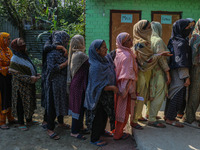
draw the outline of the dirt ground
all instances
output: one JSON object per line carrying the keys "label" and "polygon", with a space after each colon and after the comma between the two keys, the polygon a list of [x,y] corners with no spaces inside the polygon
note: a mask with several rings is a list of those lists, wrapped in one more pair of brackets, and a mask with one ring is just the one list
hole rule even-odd
{"label": "dirt ground", "polygon": [[[0,150],[97,150],[95,149],[101,150],[99,149],[106,150],[134,150],[135,148],[135,143],[131,135],[129,139],[125,140],[115,141],[111,138],[104,138],[108,143],[108,145],[101,148],[94,145],[90,144],[90,135],[85,135],[88,139],[84,141],[82,141],[70,136],[70,130],[63,129],[59,127],[57,127],[55,131],[59,134],[60,138],[60,140],[53,140],[48,137],[46,133],[40,125],[31,126],[28,131],[22,131],[12,125],[9,130],[0,130]],[[39,121],[41,123],[42,121],[44,110],[40,105],[40,100],[37,100],[37,109],[33,117],[33,120]],[[71,125],[71,118],[72,117],[69,116],[65,117],[65,123],[67,123]],[[131,132],[131,127],[128,125],[126,128],[126,132],[132,133]]]}

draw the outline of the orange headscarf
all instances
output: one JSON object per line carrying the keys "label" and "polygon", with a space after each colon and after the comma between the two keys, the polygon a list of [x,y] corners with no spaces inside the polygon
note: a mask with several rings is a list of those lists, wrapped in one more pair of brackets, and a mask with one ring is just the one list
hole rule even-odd
{"label": "orange headscarf", "polygon": [[8,72],[8,68],[10,64],[10,62],[12,55],[13,55],[11,50],[9,49],[7,43],[9,39],[10,41],[10,34],[9,34],[5,32],[1,32],[0,35],[0,73],[5,76],[6,76]]}

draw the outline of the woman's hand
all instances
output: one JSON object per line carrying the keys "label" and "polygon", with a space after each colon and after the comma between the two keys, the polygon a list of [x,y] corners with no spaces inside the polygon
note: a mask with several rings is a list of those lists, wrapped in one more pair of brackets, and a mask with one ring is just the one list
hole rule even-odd
{"label": "woman's hand", "polygon": [[60,69],[62,69],[66,67],[67,67],[68,63],[68,60],[65,61],[65,62],[59,65]]}
{"label": "woman's hand", "polygon": [[169,53],[171,52],[167,51],[164,51],[159,53],[161,56],[172,56],[174,55]]}
{"label": "woman's hand", "polygon": [[116,86],[112,85],[113,86],[106,86],[104,89],[104,91],[113,91],[115,94],[119,92],[119,90]]}
{"label": "woman's hand", "polygon": [[184,85],[185,87],[186,85],[186,87],[190,85],[190,78],[186,78]]}
{"label": "woman's hand", "polygon": [[119,91],[119,89],[115,86],[113,86],[113,91],[116,95]]}
{"label": "woman's hand", "polygon": [[57,44],[56,49],[59,49],[63,50],[64,54],[64,56],[67,56],[68,55],[68,51],[67,50],[64,46],[60,45],[58,45]]}
{"label": "woman's hand", "polygon": [[166,82],[168,86],[171,82],[171,77],[169,71],[167,71],[166,74],[167,78],[167,82]]}
{"label": "woman's hand", "polygon": [[42,76],[31,76],[31,83],[36,83],[41,77]]}

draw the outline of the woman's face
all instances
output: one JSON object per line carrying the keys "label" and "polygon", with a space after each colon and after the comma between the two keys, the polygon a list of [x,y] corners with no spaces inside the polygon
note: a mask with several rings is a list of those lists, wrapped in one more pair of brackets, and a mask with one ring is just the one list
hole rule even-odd
{"label": "woman's face", "polygon": [[107,54],[107,50],[108,50],[105,42],[104,41],[99,49],[96,49],[97,53],[102,57],[105,57]]}
{"label": "woman's face", "polygon": [[124,47],[131,48],[133,45],[133,41],[130,35],[125,42],[123,44]]}
{"label": "woman's face", "polygon": [[151,29],[151,24],[149,22],[147,26],[145,29],[146,30]]}
{"label": "woman's face", "polygon": [[187,27],[184,29],[188,29],[191,28],[195,26],[195,22],[190,22],[192,23],[189,23]]}

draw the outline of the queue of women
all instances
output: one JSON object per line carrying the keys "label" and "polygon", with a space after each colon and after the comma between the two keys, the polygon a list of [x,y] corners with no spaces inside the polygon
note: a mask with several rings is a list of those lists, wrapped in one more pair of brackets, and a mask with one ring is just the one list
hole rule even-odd
{"label": "queue of women", "polygon": [[[85,53],[85,45],[84,37],[80,35],[76,35],[70,39],[70,36],[64,31],[54,31],[45,44],[42,59],[43,63],[42,74],[42,96],[41,103],[45,110],[42,126],[47,132],[49,137],[57,141],[60,137],[53,131],[57,125],[65,129],[69,129],[70,125],[64,123],[64,116],[68,115],[72,116],[71,132],[70,136],[83,140],[87,138],[83,135],[91,133],[91,143],[98,146],[105,146],[107,142],[99,139],[102,135],[111,137],[115,140],[125,139],[129,137],[129,133],[124,133],[124,128],[128,121],[130,114],[130,125],[136,129],[142,130],[143,128],[137,121],[148,121],[147,125],[160,128],[166,128],[165,124],[159,121],[160,117],[157,115],[165,99],[167,99],[164,118],[165,123],[177,127],[185,127],[175,117],[182,118],[185,111],[185,124],[198,128],[200,128],[200,124],[196,120],[195,114],[199,105],[200,97],[199,75],[200,71],[200,19],[196,24],[192,18],[180,19],[173,24],[172,34],[167,47],[162,39],[162,25],[158,22],[150,22],[146,20],[141,20],[134,25],[133,30],[133,37],[125,32],[120,33],[116,39],[116,45],[117,49],[107,54],[108,49],[104,40],[100,39],[94,40],[89,47],[89,58]],[[18,129],[25,131],[32,125],[39,123],[31,119],[36,108],[35,84],[41,77],[37,72],[36,68],[26,53],[26,45],[23,39],[20,38],[14,39],[11,43],[12,52],[8,47],[10,43],[10,34],[3,32],[0,35],[0,124],[0,129],[9,129],[6,119],[8,119],[9,124],[18,123]],[[147,113],[145,117],[142,117],[143,105],[147,105]],[[110,122],[110,131],[105,130],[108,118]],[[88,128],[84,128],[84,115],[86,116],[86,120],[85,124]],[[65,49],[69,43],[69,52]],[[188,98],[186,103],[186,93],[188,90]]]}

